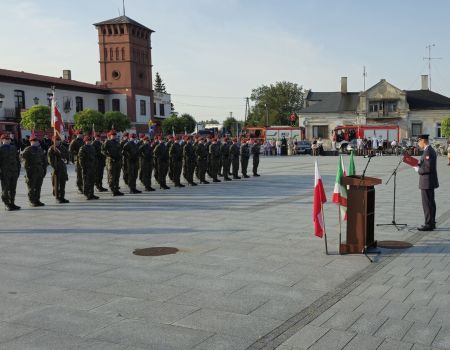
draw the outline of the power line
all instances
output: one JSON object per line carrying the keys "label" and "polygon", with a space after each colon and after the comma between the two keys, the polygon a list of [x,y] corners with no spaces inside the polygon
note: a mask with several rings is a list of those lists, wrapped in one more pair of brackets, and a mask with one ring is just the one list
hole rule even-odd
{"label": "power line", "polygon": [[244,100],[246,99],[245,97],[241,97],[223,96],[205,96],[197,95],[179,94],[171,94],[172,96],[189,97],[206,98],[226,99],[240,99]]}

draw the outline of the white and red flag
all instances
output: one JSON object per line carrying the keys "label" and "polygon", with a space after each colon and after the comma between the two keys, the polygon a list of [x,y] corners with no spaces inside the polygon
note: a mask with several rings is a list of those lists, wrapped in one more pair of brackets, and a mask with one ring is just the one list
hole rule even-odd
{"label": "white and red flag", "polygon": [[323,207],[323,203],[327,201],[321,177],[319,173],[318,165],[316,159],[315,164],[315,174],[314,193],[313,216],[314,230],[314,234],[318,237],[323,238],[325,231],[325,227]]}
{"label": "white and red flag", "polygon": [[64,125],[61,113],[60,113],[55,94],[54,89],[53,92],[51,107],[51,125],[54,129],[54,136],[59,136],[62,140],[64,137]]}

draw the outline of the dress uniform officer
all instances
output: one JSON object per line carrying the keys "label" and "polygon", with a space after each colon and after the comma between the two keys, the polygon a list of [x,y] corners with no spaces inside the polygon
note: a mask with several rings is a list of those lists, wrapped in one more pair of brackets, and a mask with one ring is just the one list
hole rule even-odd
{"label": "dress uniform officer", "polygon": [[68,180],[68,176],[66,164],[66,161],[69,157],[66,147],[62,146],[61,139],[59,136],[54,136],[53,141],[54,141],[53,145],[49,148],[48,153],[48,161],[52,168],[53,168],[52,177],[53,194],[59,203],[70,203],[65,197],[65,185]]}
{"label": "dress uniform officer", "polygon": [[95,149],[96,153],[97,162],[96,173],[95,185],[97,189],[97,191],[101,192],[105,192],[108,190],[107,189],[103,187],[102,181],[103,181],[104,170],[106,163],[106,158],[104,154],[102,152],[102,146],[103,144],[99,133],[98,132],[95,136],[95,140],[93,141],[93,145]]}
{"label": "dress uniform officer", "polygon": [[439,187],[439,184],[437,174],[437,169],[436,162],[437,164],[436,152],[429,143],[429,135],[420,135],[418,138],[418,146],[424,150],[418,166],[415,168],[419,175],[419,188],[421,191],[422,203],[425,219],[425,224],[421,227],[417,229],[420,231],[431,231],[435,229],[436,204],[435,201],[435,189]]}
{"label": "dress uniform officer", "polygon": [[79,193],[83,193],[83,188],[82,173],[80,165],[78,159],[78,154],[80,149],[84,144],[83,139],[83,135],[82,131],[78,130],[76,131],[75,132],[76,138],[71,142],[69,147],[69,151],[75,163],[76,167],[76,183]]}
{"label": "dress uniform officer", "polygon": [[6,210],[10,211],[22,209],[18,206],[14,204],[15,200],[17,182],[20,172],[21,165],[19,157],[19,154],[15,145],[11,144],[11,139],[9,135],[3,134],[1,138],[2,145],[0,147],[0,176],[2,191],[2,200],[6,206]]}
{"label": "dress uniform officer", "polygon": [[230,154],[232,169],[233,179],[241,179],[238,175],[239,167],[239,163],[240,149],[236,138],[234,138],[232,142],[232,144],[230,148]]}
{"label": "dress uniform officer", "polygon": [[243,140],[240,151],[241,155],[241,168],[242,176],[245,178],[249,178],[248,174],[247,176],[248,161],[249,163],[250,153],[249,141],[247,140]]}
{"label": "dress uniform officer", "polygon": [[28,195],[31,206],[35,207],[44,206],[45,204],[40,201],[42,184],[47,170],[47,159],[46,154],[40,145],[39,141],[36,136],[31,136],[30,141],[30,146],[26,147],[21,157],[24,159],[24,165],[26,173],[26,183],[28,187]]}
{"label": "dress uniform officer", "polygon": [[94,188],[96,176],[96,162],[97,164],[95,149],[92,144],[92,140],[90,136],[85,136],[84,139],[85,144],[80,148],[78,155],[80,166],[82,170],[83,192],[87,200],[99,199],[99,197],[94,195]]}
{"label": "dress uniform officer", "polygon": [[113,196],[121,196],[124,194],[119,191],[119,185],[120,175],[122,164],[122,156],[120,143],[118,141],[116,132],[113,130],[108,133],[108,140],[103,144],[102,148],[102,152],[106,157],[106,162],[108,181],[109,187],[112,192]]}

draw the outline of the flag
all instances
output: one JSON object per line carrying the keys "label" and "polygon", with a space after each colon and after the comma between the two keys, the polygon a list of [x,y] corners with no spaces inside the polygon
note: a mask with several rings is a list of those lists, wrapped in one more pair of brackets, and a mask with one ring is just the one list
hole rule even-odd
{"label": "flag", "polygon": [[93,122],[92,127],[92,136],[95,137],[96,136],[95,129],[95,125]]}
{"label": "flag", "polygon": [[340,207],[341,212],[341,216],[346,220],[347,216],[346,214],[347,210],[347,187],[341,183],[345,175],[344,174],[343,161],[341,155],[338,163],[338,167],[337,172],[334,189],[333,193],[332,202],[338,204]]}
{"label": "flag", "polygon": [[313,214],[314,230],[314,234],[322,239],[325,227],[323,211],[323,205],[326,201],[326,197],[321,177],[319,173],[317,161],[316,159],[315,164],[315,172],[314,195]]}
{"label": "flag", "polygon": [[175,134],[174,127],[172,127],[172,136],[175,137]]}
{"label": "flag", "polygon": [[356,175],[356,172],[354,160],[354,155],[352,150],[351,152],[349,164],[348,171],[348,176],[351,176]]}
{"label": "flag", "polygon": [[58,136],[62,139],[64,135],[64,126],[61,114],[59,111],[59,108],[56,100],[55,93],[53,90],[53,94],[51,103],[52,107],[51,114],[51,125],[54,129],[54,136]]}
{"label": "flag", "polygon": [[343,175],[346,176],[347,176],[347,174],[345,168],[344,161],[342,156],[340,156],[341,165],[343,170]]}

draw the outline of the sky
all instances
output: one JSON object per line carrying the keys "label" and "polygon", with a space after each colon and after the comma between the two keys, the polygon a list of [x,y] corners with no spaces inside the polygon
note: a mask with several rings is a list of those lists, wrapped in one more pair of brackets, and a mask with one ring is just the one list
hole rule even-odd
{"label": "sky", "polygon": [[[159,71],[178,113],[191,113],[198,121],[212,118],[222,121],[232,113],[233,117],[243,121],[245,112],[245,97],[250,97],[252,89],[279,81],[291,81],[314,91],[340,91],[340,76],[348,77],[348,91],[363,91],[363,66],[367,70],[366,89],[383,79],[404,90],[420,89],[420,74],[428,74],[427,45],[433,44],[432,57],[441,58],[432,61],[432,90],[450,97],[450,22],[447,17],[450,12],[450,1],[442,0],[379,0],[375,2],[354,0],[126,0],[126,15],[155,31],[152,35],[153,74]],[[0,68],[16,70],[52,76],[61,76],[63,69],[72,69],[72,79],[92,83],[100,80],[99,53],[94,23],[117,17],[122,10],[122,0],[0,0],[1,22]]]}

